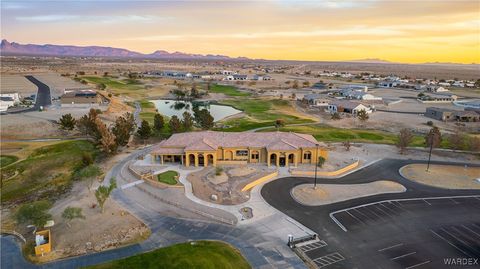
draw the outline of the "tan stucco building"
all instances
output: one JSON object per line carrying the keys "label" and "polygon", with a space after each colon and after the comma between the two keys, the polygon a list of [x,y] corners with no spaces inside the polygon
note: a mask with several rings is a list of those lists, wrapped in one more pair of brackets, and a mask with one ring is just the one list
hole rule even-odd
{"label": "tan stucco building", "polygon": [[233,164],[264,163],[270,166],[297,166],[297,164],[314,164],[316,159],[320,156],[328,159],[328,153],[324,144],[316,140],[312,135],[289,132],[225,132],[201,131],[175,134],[158,144],[151,153],[153,162],[163,164],[169,162],[181,163],[186,166],[205,166],[223,164]]}

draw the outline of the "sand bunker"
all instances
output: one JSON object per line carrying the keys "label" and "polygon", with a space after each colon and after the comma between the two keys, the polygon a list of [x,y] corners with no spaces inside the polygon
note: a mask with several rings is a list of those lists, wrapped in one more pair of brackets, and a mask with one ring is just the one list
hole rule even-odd
{"label": "sand bunker", "polygon": [[428,173],[426,170],[426,164],[409,164],[400,169],[401,174],[408,179],[422,184],[449,189],[480,189],[480,183],[478,180],[480,177],[480,167],[469,167],[453,165],[430,165]]}
{"label": "sand bunker", "polygon": [[387,193],[398,193],[405,192],[406,188],[401,184],[391,181],[375,181],[370,183],[358,184],[317,184],[317,188],[313,190],[313,184],[304,184],[294,187],[291,191],[292,197],[298,202],[305,205],[313,206],[324,205],[348,200],[363,197]]}

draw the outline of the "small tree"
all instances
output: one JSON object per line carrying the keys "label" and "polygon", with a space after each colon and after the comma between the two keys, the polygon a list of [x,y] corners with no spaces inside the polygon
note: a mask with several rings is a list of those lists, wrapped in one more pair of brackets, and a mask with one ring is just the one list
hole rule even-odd
{"label": "small tree", "polygon": [[468,141],[467,149],[474,152],[480,152],[480,138],[472,136]]}
{"label": "small tree", "polygon": [[100,136],[98,140],[98,144],[101,150],[108,155],[114,154],[116,152],[117,148],[117,144],[116,137],[100,119],[96,119],[96,127],[98,131]]}
{"label": "small tree", "polygon": [[275,122],[275,127],[278,129],[276,130],[280,129],[280,128],[285,126],[285,121],[282,119],[277,119]]}
{"label": "small tree", "polygon": [[181,123],[179,119],[176,115],[173,115],[170,120],[169,122],[169,126],[172,133],[176,133],[180,132],[181,128]]}
{"label": "small tree", "polygon": [[135,127],[135,123],[134,118],[132,114],[127,112],[122,116],[121,116],[116,119],[114,127],[112,128],[112,132],[115,136],[117,145],[121,146],[125,146],[128,142]]}
{"label": "small tree", "polygon": [[318,159],[318,164],[317,162],[318,167],[321,167],[319,168],[323,167],[324,164],[326,160],[323,156],[319,156]]}
{"label": "small tree", "polygon": [[359,111],[358,110],[357,115],[358,119],[363,122],[367,121],[369,118],[369,116],[366,110],[363,109]]}
{"label": "small tree", "polygon": [[82,163],[84,167],[85,165],[85,167],[89,165],[93,164],[94,160],[93,155],[89,152],[82,152]]}
{"label": "small tree", "polygon": [[196,86],[196,84],[192,84],[192,87],[190,91],[190,97],[193,98],[197,98],[201,97],[201,95]]}
{"label": "small tree", "polygon": [[161,131],[163,128],[165,124],[163,116],[157,113],[156,113],[154,117],[154,129],[157,131]]}
{"label": "small tree", "polygon": [[37,201],[31,203],[25,204],[19,208],[15,215],[15,217],[18,223],[27,223],[32,224],[37,227],[43,227],[46,223],[46,222],[52,218],[51,214],[48,213],[48,211],[51,207],[51,203],[47,201]]}
{"label": "small tree", "polygon": [[65,208],[62,214],[62,218],[64,218],[68,227],[71,227],[70,222],[74,219],[76,218],[85,219],[85,217],[82,213],[82,208],[74,207],[68,207],[66,208]]}
{"label": "small tree", "polygon": [[460,150],[464,148],[467,141],[466,136],[458,131],[448,136],[448,141],[451,147],[456,150]]}
{"label": "small tree", "polygon": [[297,80],[294,80],[293,83],[292,88],[297,89],[299,88],[299,85]]}
{"label": "small tree", "polygon": [[332,114],[331,117],[332,120],[340,120],[341,118],[340,114],[337,112],[336,112]]}
{"label": "small tree", "polygon": [[398,140],[396,145],[399,149],[400,150],[400,154],[404,154],[407,147],[409,146],[413,139],[413,135],[411,131],[409,129],[405,128],[403,129],[401,129],[399,134],[398,136]]}
{"label": "small tree", "polygon": [[438,147],[440,144],[442,140],[442,136],[440,131],[439,128],[435,126],[436,127],[433,127],[425,137],[425,143],[427,147],[433,146],[431,147],[435,148]]}
{"label": "small tree", "polygon": [[101,211],[103,214],[104,210],[104,205],[107,200],[110,196],[111,192],[116,188],[116,182],[114,178],[113,177],[110,181],[110,184],[107,186],[103,185],[99,186],[97,190],[95,192],[95,196],[99,205],[101,207]]}
{"label": "small tree", "polygon": [[105,85],[107,84],[101,83],[99,84],[97,84],[97,89],[101,90],[105,90],[107,86]]}
{"label": "small tree", "polygon": [[213,117],[207,109],[201,109],[201,110],[196,107],[194,109],[194,116],[195,120],[202,129],[207,130],[213,127],[214,125],[214,119]]}
{"label": "small tree", "polygon": [[223,172],[224,171],[222,167],[217,166],[215,169],[215,174],[216,176],[220,176]]}
{"label": "small tree", "polygon": [[70,113],[62,115],[60,119],[59,118],[59,123],[62,129],[67,130],[73,130],[75,127],[76,121]]}
{"label": "small tree", "polygon": [[147,139],[151,136],[151,128],[147,120],[142,120],[141,125],[138,129],[137,132],[137,136],[145,141]]}
{"label": "small tree", "polygon": [[187,111],[186,110],[183,114],[183,118],[182,123],[181,121],[184,131],[190,131],[192,129],[194,122],[194,120],[191,114]]}
{"label": "small tree", "polygon": [[351,143],[351,142],[347,140],[348,141],[345,141],[342,143],[346,151],[350,151]]}

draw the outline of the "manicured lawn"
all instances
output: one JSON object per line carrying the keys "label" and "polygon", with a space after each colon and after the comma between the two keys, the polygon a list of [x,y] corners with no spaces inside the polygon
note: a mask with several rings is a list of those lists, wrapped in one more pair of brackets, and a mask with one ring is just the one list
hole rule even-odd
{"label": "manicured lawn", "polygon": [[210,88],[210,92],[215,93],[222,93],[228,96],[236,97],[241,96],[246,97],[244,96],[249,96],[252,94],[251,93],[240,91],[235,87],[233,86],[229,86],[213,84]]}
{"label": "manicured lawn", "polygon": [[38,148],[32,151],[26,158],[6,167],[1,170],[3,181],[3,185],[1,191],[1,202],[33,200],[46,198],[47,199],[56,197],[68,189],[71,185],[75,171],[81,169],[82,161],[82,157],[84,153],[91,153],[94,157],[97,153],[97,150],[91,142],[82,140],[69,141],[62,142]]}
{"label": "manicured lawn", "polygon": [[177,184],[177,180],[174,178],[179,175],[178,174],[176,171],[167,171],[157,175],[157,177],[158,181],[169,185],[175,185]]}
{"label": "manicured lawn", "polygon": [[288,111],[293,109],[289,102],[285,100],[281,100],[273,99],[275,100],[257,99],[237,99],[233,100],[225,100],[220,103],[232,106],[244,112],[248,116],[238,119],[233,119],[222,122],[222,123],[231,127],[227,128],[223,128],[218,130],[227,131],[243,131],[263,127],[274,126],[276,119],[283,119],[286,124],[301,123],[305,123],[312,122],[312,120],[296,116],[288,113]]}
{"label": "manicured lawn", "polygon": [[128,90],[126,91],[134,90],[138,90],[143,88],[141,83],[135,80],[127,79],[117,79],[110,77],[101,77],[89,76],[86,76],[81,78],[91,83],[98,84],[105,84],[107,87],[107,89],[116,90]]}
{"label": "manicured lawn", "polygon": [[18,159],[18,157],[10,155],[0,155],[0,167],[4,167],[9,165],[17,161]]}
{"label": "manicured lawn", "polygon": [[[281,131],[289,131],[301,133],[311,134],[320,141],[341,142],[348,140],[352,142],[367,142],[371,143],[394,144],[397,142],[397,135],[390,133],[380,131],[372,130],[348,129],[344,129],[321,125],[310,125],[306,126],[293,126],[280,128]],[[421,136],[416,135],[413,140],[411,146],[423,146],[424,138]],[[271,131],[276,130],[273,128],[269,128],[260,131]]]}
{"label": "manicured lawn", "polygon": [[151,102],[147,100],[140,100],[139,103],[140,103],[140,107],[143,109],[156,109],[154,103]]}
{"label": "manicured lawn", "polygon": [[135,268],[150,269],[191,269],[221,269],[246,269],[251,267],[238,250],[227,244],[222,242],[208,241],[198,241],[179,244],[126,258],[108,263],[87,267],[91,269],[131,269]]}

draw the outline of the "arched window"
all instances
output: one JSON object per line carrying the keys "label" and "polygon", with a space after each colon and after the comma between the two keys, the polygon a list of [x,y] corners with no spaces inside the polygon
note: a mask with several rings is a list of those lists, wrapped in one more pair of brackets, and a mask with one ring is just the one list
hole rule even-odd
{"label": "arched window", "polygon": [[303,159],[307,160],[311,160],[312,156],[311,152],[310,151],[306,151],[305,153],[304,151],[303,158]]}

